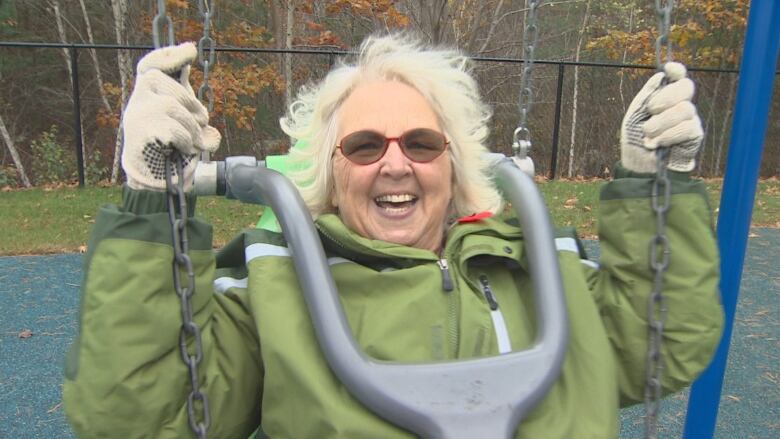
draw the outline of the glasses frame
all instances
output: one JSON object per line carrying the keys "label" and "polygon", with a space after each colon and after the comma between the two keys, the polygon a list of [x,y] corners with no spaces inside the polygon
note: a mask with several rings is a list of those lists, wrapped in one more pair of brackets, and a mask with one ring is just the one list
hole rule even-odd
{"label": "glasses frame", "polygon": [[[373,164],[382,159],[386,154],[389,148],[390,142],[396,142],[401,150],[402,154],[414,163],[429,163],[436,159],[449,149],[450,142],[444,134],[429,128],[413,128],[403,132],[400,136],[394,137],[387,137],[383,134],[375,130],[368,129],[355,131],[349,134],[345,135],[337,145],[337,149],[341,150],[341,155],[351,162],[357,165],[365,166]],[[384,145],[382,151],[375,160],[367,163],[357,162],[350,158],[350,155],[344,153],[342,145],[345,139],[355,134],[364,132],[368,132],[376,134],[384,138]],[[424,130],[432,132],[440,136],[444,141],[444,146],[438,154],[430,159],[422,161],[413,159],[408,153],[405,144],[402,140],[405,136],[412,132],[419,130]]]}

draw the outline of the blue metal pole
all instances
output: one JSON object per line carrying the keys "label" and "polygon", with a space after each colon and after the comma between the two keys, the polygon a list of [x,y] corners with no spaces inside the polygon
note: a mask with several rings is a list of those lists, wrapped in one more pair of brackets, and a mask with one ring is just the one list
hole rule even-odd
{"label": "blue metal pole", "polygon": [[724,375],[748,236],[771,100],[780,44],[780,2],[773,0],[752,0],[750,7],[735,108],[717,231],[721,260],[721,281],[720,286],[726,321],[723,336],[712,363],[694,384],[691,391],[684,433],[685,438],[712,438],[714,434]]}

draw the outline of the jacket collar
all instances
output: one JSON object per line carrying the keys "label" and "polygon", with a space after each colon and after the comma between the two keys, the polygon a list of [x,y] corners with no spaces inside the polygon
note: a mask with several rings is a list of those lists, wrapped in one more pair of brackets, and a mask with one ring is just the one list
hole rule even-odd
{"label": "jacket collar", "polygon": [[347,228],[338,216],[334,214],[326,214],[319,217],[316,221],[316,225],[320,233],[325,250],[329,253],[335,253],[341,256],[359,263],[370,265],[378,263],[388,264],[392,260],[392,265],[400,268],[415,265],[421,260],[429,261],[438,259],[436,254],[431,251],[363,237]]}
{"label": "jacket collar", "polygon": [[[347,228],[336,214],[327,214],[320,217],[315,221],[327,253],[334,253],[359,263],[371,265],[378,263],[389,264],[400,268],[416,265],[423,261],[437,260],[441,257],[430,251],[363,237]],[[476,246],[482,247],[490,246],[491,250],[487,252],[519,261],[523,266],[521,240],[522,234],[520,229],[501,220],[491,218],[487,218],[479,221],[455,225],[449,229],[442,257],[454,259],[477,252]],[[512,250],[507,252],[505,247]]]}

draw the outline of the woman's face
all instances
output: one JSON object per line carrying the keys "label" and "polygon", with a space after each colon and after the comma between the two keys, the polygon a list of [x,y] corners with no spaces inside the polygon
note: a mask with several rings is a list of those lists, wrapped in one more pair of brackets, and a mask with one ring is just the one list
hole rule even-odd
{"label": "woman's face", "polygon": [[[337,148],[333,160],[333,171],[335,186],[332,201],[345,225],[362,236],[438,252],[442,242],[446,218],[452,195],[452,168],[448,150],[428,163],[414,162],[404,155],[397,141],[392,141],[383,157],[374,163],[360,166],[348,160]],[[387,137],[397,137],[411,129],[426,128],[442,132],[435,112],[425,98],[414,88],[397,81],[378,81],[363,84],[357,87],[342,104],[339,115],[339,141],[349,134],[363,130],[373,130]]]}

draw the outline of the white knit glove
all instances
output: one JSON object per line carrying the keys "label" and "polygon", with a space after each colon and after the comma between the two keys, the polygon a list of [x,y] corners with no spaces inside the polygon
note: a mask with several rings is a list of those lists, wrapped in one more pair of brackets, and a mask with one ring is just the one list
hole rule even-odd
{"label": "white knit glove", "polygon": [[[165,156],[178,149],[184,158],[184,186],[187,191],[192,187],[193,175],[200,151],[216,151],[222,137],[215,128],[208,125],[208,111],[197,98],[189,82],[190,64],[197,56],[197,50],[193,42],[154,50],[138,61],[136,82],[123,116],[124,144],[122,155],[122,166],[127,176],[128,186],[134,189],[165,191],[166,187],[164,163]],[[176,167],[172,165],[174,177]]]}
{"label": "white knit glove", "polygon": [[652,173],[656,172],[656,155],[655,150],[659,147],[670,147],[668,169],[676,171],[689,172],[694,168],[696,155],[701,145],[703,137],[702,125],[695,106],[691,101],[694,94],[694,84],[686,75],[686,67],[679,63],[671,62],[664,65],[664,72],[657,73],[650,78],[631,103],[622,122],[621,133],[621,162],[624,167],[635,172]]}

